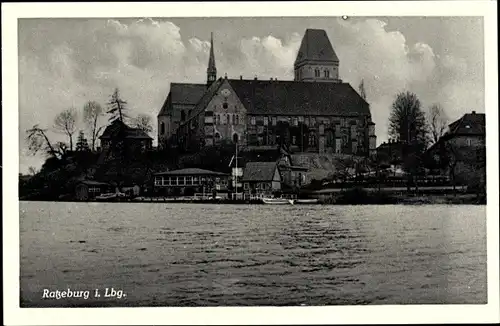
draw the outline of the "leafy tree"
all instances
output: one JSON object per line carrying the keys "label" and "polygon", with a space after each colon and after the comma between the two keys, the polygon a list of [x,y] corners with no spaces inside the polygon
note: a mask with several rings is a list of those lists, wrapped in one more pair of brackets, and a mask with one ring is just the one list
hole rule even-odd
{"label": "leafy tree", "polygon": [[153,131],[152,120],[151,116],[150,116],[146,114],[139,114],[135,120],[134,122],[134,126],[148,134],[152,132]]}
{"label": "leafy tree", "polygon": [[[389,136],[402,142],[403,146],[403,158],[404,168],[408,174],[408,179],[407,188],[410,189],[410,185],[414,179],[415,175],[422,171],[422,155],[426,148],[427,142],[427,125],[425,115],[421,108],[421,103],[415,94],[410,92],[403,92],[398,94],[392,105],[389,121]],[[415,186],[419,189],[415,182]]]}
{"label": "leafy tree", "polygon": [[85,104],[84,109],[84,121],[88,128],[90,132],[91,136],[91,148],[93,152],[95,149],[95,145],[100,133],[104,126],[99,126],[98,123],[99,119],[103,114],[103,109],[100,104],[94,101],[90,101]]}
{"label": "leafy tree", "polygon": [[129,118],[125,112],[127,109],[127,102],[123,100],[120,98],[119,89],[117,88],[116,87],[108,103],[108,109],[107,113],[111,115],[109,121],[112,122],[116,120],[119,120],[120,122],[124,122],[124,118]]}
{"label": "leafy tree", "polygon": [[76,127],[77,115],[75,108],[71,108],[63,111],[56,116],[54,122],[54,127],[57,132],[63,133],[67,135],[69,140],[69,148],[71,152],[73,149],[73,135],[76,131]]}
{"label": "leafy tree", "polygon": [[448,123],[446,115],[442,107],[438,104],[435,104],[430,107],[428,114],[429,131],[430,135],[430,140],[432,144],[436,143],[444,133],[446,129]]}

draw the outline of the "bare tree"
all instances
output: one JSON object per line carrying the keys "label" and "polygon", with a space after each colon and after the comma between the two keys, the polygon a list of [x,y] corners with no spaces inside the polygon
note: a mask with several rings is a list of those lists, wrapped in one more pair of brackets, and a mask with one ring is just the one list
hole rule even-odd
{"label": "bare tree", "polygon": [[136,118],[134,122],[135,127],[143,131],[148,134],[153,131],[152,122],[152,117],[146,114],[139,114]]}
{"label": "bare tree", "polygon": [[29,175],[33,176],[37,174],[38,172],[36,168],[32,166],[31,165],[28,169],[28,171]]}
{"label": "bare tree", "polygon": [[93,152],[95,148],[96,141],[103,127],[98,125],[99,118],[103,115],[103,109],[100,104],[94,101],[90,101],[85,104],[84,109],[84,121],[88,128],[89,128],[91,140],[91,148]]}
{"label": "bare tree", "polygon": [[447,127],[448,121],[445,113],[442,107],[438,104],[435,104],[430,107],[428,114],[429,132],[430,140],[432,144],[436,143],[444,133]]}
{"label": "bare tree", "polygon": [[57,157],[55,158],[60,158],[61,154],[55,145],[52,144],[46,134],[46,129],[39,128],[39,125],[34,125],[32,128],[27,130],[27,137],[26,139],[28,146],[29,151],[34,155],[38,153],[39,151],[43,151],[50,156]]}
{"label": "bare tree", "polygon": [[73,136],[76,131],[76,126],[77,114],[75,108],[71,108],[65,110],[57,115],[54,121],[54,127],[57,132],[63,133],[67,135],[69,139],[69,148],[71,152],[73,149]]}
{"label": "bare tree", "polygon": [[107,113],[111,115],[110,119],[108,119],[112,122],[116,120],[119,120],[120,122],[124,122],[124,119],[128,117],[125,112],[127,108],[127,102],[123,100],[120,97],[119,90],[120,89],[116,88],[111,96],[111,98],[108,103],[108,105],[109,109],[108,109]]}

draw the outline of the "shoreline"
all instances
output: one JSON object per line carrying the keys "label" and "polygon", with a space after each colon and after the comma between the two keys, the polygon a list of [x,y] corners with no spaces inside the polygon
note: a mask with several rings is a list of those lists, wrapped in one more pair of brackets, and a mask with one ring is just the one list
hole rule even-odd
{"label": "shoreline", "polygon": [[[379,199],[371,197],[358,200],[354,199],[350,200],[344,200],[336,201],[335,198],[328,198],[312,204],[304,204],[284,205],[287,206],[300,206],[323,205],[333,206],[344,205],[486,205],[487,203],[478,199],[477,194],[435,195],[416,195],[415,196],[401,195],[384,197]],[[203,200],[181,199],[175,199],[156,197],[148,197],[143,199],[103,200],[96,200],[80,201],[71,199],[63,200],[35,199],[19,198],[20,202],[26,201],[41,202],[60,202],[83,203],[116,203],[127,204],[140,203],[149,204],[153,203],[158,204],[206,204],[229,205],[266,205],[260,200]]]}

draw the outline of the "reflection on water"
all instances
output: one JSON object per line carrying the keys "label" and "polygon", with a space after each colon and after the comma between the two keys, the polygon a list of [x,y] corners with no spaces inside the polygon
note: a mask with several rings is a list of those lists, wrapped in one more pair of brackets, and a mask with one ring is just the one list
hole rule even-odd
{"label": "reflection on water", "polygon": [[[383,304],[486,303],[486,251],[485,206],[265,206],[182,204],[124,204],[48,203],[20,202],[21,278],[21,305],[26,306],[194,306]],[[122,299],[91,296],[88,300],[76,299],[42,299],[43,290],[90,290],[112,288],[123,291],[128,295]]]}

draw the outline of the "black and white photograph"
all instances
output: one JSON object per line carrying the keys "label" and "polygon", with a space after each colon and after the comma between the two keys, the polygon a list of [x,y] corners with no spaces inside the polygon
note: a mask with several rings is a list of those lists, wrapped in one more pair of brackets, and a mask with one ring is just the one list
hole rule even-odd
{"label": "black and white photograph", "polygon": [[[434,2],[414,2],[348,3],[319,2],[310,11],[305,3],[218,3],[150,4],[114,3],[107,8],[95,3],[61,5],[61,13],[49,10],[59,4],[36,4],[34,8],[2,8],[2,43],[14,48],[2,52],[3,80],[4,207],[9,195],[8,211],[4,210],[4,267],[11,269],[10,286],[11,324],[18,323],[24,310],[39,316],[46,310],[45,322],[52,324],[62,323],[73,310],[83,315],[72,323],[95,320],[91,311],[135,323],[151,322],[145,308],[177,308],[174,322],[165,313],[156,323],[201,323],[204,308],[225,308],[231,310],[210,310],[210,324],[229,320],[238,324],[256,321],[293,322],[339,322],[384,320],[410,324],[413,318],[432,322],[431,314],[407,311],[399,320],[383,307],[455,309],[476,321],[498,321],[498,91],[496,2]],[[346,309],[359,308],[337,319],[320,308]],[[269,320],[252,309],[265,308],[276,308],[276,315]],[[381,316],[368,318],[374,311],[365,306],[379,306]],[[59,314],[43,308],[67,308]]]}

